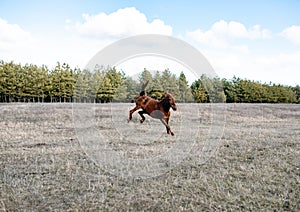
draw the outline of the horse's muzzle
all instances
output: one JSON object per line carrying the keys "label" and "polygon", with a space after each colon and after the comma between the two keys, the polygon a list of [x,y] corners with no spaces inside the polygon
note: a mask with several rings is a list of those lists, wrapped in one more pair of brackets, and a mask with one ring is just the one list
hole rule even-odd
{"label": "horse's muzzle", "polygon": [[171,105],[171,107],[175,112],[177,110],[177,106],[175,105]]}

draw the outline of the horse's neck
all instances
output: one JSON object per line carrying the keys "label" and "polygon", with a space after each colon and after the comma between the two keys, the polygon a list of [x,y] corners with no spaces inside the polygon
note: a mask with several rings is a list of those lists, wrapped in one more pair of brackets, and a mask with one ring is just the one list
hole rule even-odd
{"label": "horse's neck", "polygon": [[159,105],[160,103],[166,113],[167,112],[170,110],[171,106],[169,102],[164,98],[159,102]]}

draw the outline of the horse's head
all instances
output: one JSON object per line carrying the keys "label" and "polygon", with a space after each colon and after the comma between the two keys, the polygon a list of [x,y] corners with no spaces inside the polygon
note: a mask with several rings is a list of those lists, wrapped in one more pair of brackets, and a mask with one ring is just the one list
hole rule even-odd
{"label": "horse's head", "polygon": [[167,93],[166,92],[165,97],[168,101],[172,109],[175,111],[177,110],[177,106],[176,106],[174,97],[169,93]]}

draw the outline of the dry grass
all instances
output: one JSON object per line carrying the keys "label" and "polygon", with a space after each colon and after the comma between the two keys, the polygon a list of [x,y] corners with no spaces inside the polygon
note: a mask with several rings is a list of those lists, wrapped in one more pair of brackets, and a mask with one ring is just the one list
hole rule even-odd
{"label": "dry grass", "polygon": [[[178,105],[182,112],[172,113],[170,124],[177,137],[168,136],[160,123],[150,119],[141,126],[136,115],[132,123],[126,123],[127,112],[122,123],[115,114],[110,114],[111,109],[109,105],[93,105],[94,126],[75,130],[73,120],[76,114],[72,113],[72,104],[1,104],[0,109],[0,211],[33,210],[116,210],[212,210],[281,210],[300,211],[300,105],[273,105],[235,104],[221,105],[201,105],[189,114],[187,105]],[[125,176],[115,175],[110,163],[103,165],[96,154],[90,149],[86,149],[80,138],[81,132],[85,132],[88,138],[90,127],[95,127],[107,140],[105,144],[112,152],[125,154],[127,159],[141,160],[149,158],[154,159],[168,151],[179,152],[177,144],[192,145],[184,158],[175,164],[165,159],[164,173],[155,173],[147,178],[138,177],[140,173],[133,173],[131,178],[127,171]],[[186,131],[184,124],[197,131]],[[128,133],[136,129],[136,136]],[[130,105],[122,105],[126,110]],[[195,137],[198,143],[192,143]],[[89,120],[82,120],[83,125]],[[168,159],[173,160],[176,155]],[[217,142],[212,145],[208,142]],[[144,132],[145,138],[141,138]]]}

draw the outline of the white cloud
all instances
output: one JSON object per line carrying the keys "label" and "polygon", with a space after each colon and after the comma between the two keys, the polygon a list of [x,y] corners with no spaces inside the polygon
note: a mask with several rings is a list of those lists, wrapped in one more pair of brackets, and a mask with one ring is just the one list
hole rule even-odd
{"label": "white cloud", "polygon": [[[289,85],[293,85],[300,84],[300,69],[299,71],[300,63],[300,50],[295,52],[283,53],[271,55],[267,55],[259,56],[254,57],[254,63],[252,69],[256,67],[256,71],[251,71],[258,75],[262,81],[267,82],[271,81],[277,83]],[[249,70],[252,67],[248,67]]]}
{"label": "white cloud", "polygon": [[155,34],[172,35],[172,27],[165,24],[161,19],[156,19],[151,22],[148,21],[146,16],[135,8],[133,7],[128,8],[120,9],[115,12],[108,14],[102,13],[95,15],[83,14],[83,22],[77,22],[73,28],[80,34],[90,37],[109,38],[121,38],[126,36],[130,36],[140,34]]}
{"label": "white cloud", "polygon": [[261,29],[260,25],[254,25],[248,29],[241,23],[233,21],[227,22],[223,20],[219,21],[214,23],[209,30],[205,31],[201,30],[202,29],[197,29],[193,31],[189,31],[186,33],[187,37],[199,43],[218,48],[227,48],[231,47],[236,50],[244,52],[248,52],[248,46],[244,45],[231,44],[238,39],[246,39],[250,40],[271,38],[271,32],[267,29]]}
{"label": "white cloud", "polygon": [[211,30],[216,36],[220,37],[219,36],[230,38],[252,39],[268,38],[271,37],[271,33],[269,30],[265,29],[261,29],[260,25],[255,25],[248,29],[241,23],[234,21],[227,22],[223,20],[220,21],[215,23],[212,25]]}
{"label": "white cloud", "polygon": [[[59,37],[49,34],[32,34],[23,29],[20,25],[7,23],[8,22],[0,18],[0,59],[7,61],[13,60],[17,62],[26,63],[33,63],[38,65],[45,64],[51,68],[56,65],[56,61],[69,63],[73,67],[78,66],[82,69],[92,56],[106,46],[117,39],[133,35],[148,33],[155,33],[167,35],[172,35],[172,27],[165,24],[162,20],[156,19],[150,22],[145,15],[134,8],[125,8],[109,14],[102,13],[95,15],[85,15],[82,21],[75,24],[74,20],[66,19],[64,23],[67,29],[66,34],[59,35]],[[299,48],[296,52],[289,51],[286,47],[283,51],[281,42],[284,37],[300,45],[300,26],[294,26],[286,28],[280,35],[282,37],[272,37],[272,33],[268,30],[256,25],[247,28],[244,24],[237,22],[232,22],[218,21],[211,26],[208,30],[198,29],[183,34],[180,38],[191,42],[209,61],[218,75],[229,79],[235,75],[239,77],[267,82],[271,81],[276,83],[280,83],[292,85],[299,84],[300,73],[299,69],[300,65],[300,55]],[[132,67],[145,67],[154,69],[170,67],[170,70],[176,70],[175,66],[165,61],[159,62],[158,58],[152,60],[139,62],[136,60],[132,61]],[[143,63],[156,64],[154,68]],[[258,40],[272,38],[265,42],[261,42]],[[264,48],[273,48],[266,51],[260,51]],[[183,70],[180,66],[177,70]],[[101,39],[90,39],[95,37]]]}
{"label": "white cloud", "polygon": [[[198,29],[186,33],[186,39],[193,43],[207,58],[219,76],[229,79],[235,76],[252,80],[259,80],[262,82],[270,82],[292,85],[300,84],[300,73],[299,69],[300,65],[300,52],[292,49],[282,49],[282,39],[272,36],[272,34],[268,29],[264,29],[257,25],[247,28],[241,23],[237,22],[226,22],[221,20],[215,23],[207,30]],[[292,26],[284,30],[280,35],[300,45],[300,26]],[[265,39],[269,40],[266,42],[260,42]]]}
{"label": "white cloud", "polygon": [[294,25],[292,26],[287,28],[282,31],[279,35],[283,36],[284,37],[292,42],[296,44],[300,44],[300,26],[296,26]]}
{"label": "white cloud", "polygon": [[240,54],[233,52],[227,52],[221,51],[218,55],[214,52],[208,52],[207,56],[209,60],[215,69],[215,70],[220,77],[224,77],[228,79],[232,78],[234,75],[238,77],[245,78],[252,80],[258,80],[264,83],[272,82],[277,83],[289,85],[293,85],[300,84],[300,69],[299,71],[300,63],[300,51],[286,53],[270,54],[265,54],[261,55],[253,53],[245,54]]}
{"label": "white cloud", "polygon": [[[55,66],[57,62],[65,62],[74,67],[78,66],[82,68],[95,53],[108,44],[106,41],[98,40],[97,41],[76,36],[70,36],[70,34],[64,35],[56,35],[54,36],[50,34],[36,34],[27,31],[19,25],[9,23],[5,20],[0,18],[0,60],[9,61],[13,61],[17,63],[23,63],[21,64],[32,63],[38,65],[46,65],[51,68]],[[72,24],[71,20],[67,19],[65,21],[66,24]]]}
{"label": "white cloud", "polygon": [[216,53],[215,51],[207,51],[206,54],[207,58],[214,68],[216,73],[222,78],[231,79],[235,74],[235,76],[252,80],[256,80],[267,83],[271,81],[271,82],[289,85],[293,85],[300,84],[300,69],[299,71],[300,63],[300,51],[296,52],[273,54],[269,54],[259,55],[254,53],[244,54],[240,54],[236,52],[231,52],[221,51]]}
{"label": "white cloud", "polygon": [[22,46],[31,40],[31,36],[30,33],[22,29],[19,25],[15,24],[11,24],[7,23],[7,21],[0,18],[0,50],[3,51],[10,51],[21,46]]}

